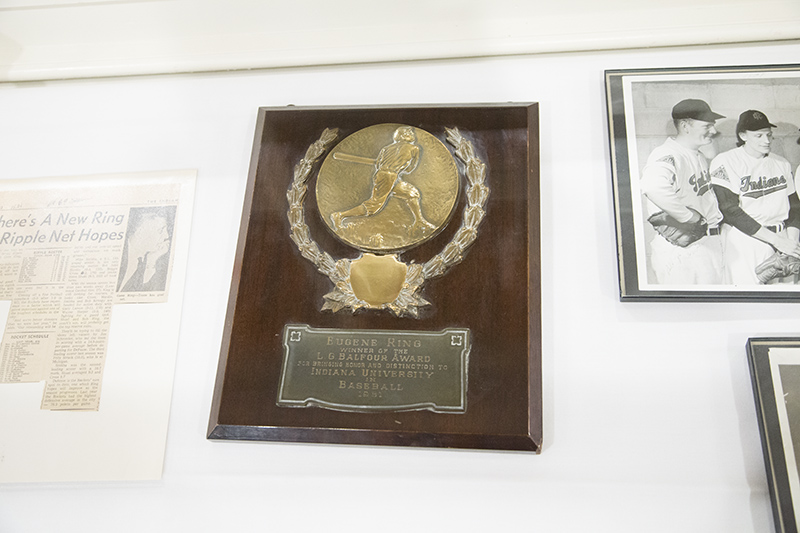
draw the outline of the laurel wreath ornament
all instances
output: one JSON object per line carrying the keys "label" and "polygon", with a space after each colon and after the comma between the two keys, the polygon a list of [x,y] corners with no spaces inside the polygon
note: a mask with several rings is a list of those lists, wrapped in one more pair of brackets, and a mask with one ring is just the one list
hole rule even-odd
{"label": "laurel wreath ornament", "polygon": [[[476,240],[478,228],[486,216],[485,207],[490,191],[486,184],[486,166],[476,155],[472,143],[460,134],[457,128],[445,128],[447,141],[455,148],[455,154],[463,162],[468,185],[466,190],[467,200],[461,225],[451,240],[442,251],[423,264],[408,263],[403,286],[395,300],[381,306],[399,317],[410,316],[415,318],[419,317],[419,308],[431,304],[420,295],[424,281],[443,275],[448,269],[462,261],[465,250]],[[363,308],[375,308],[354,294],[350,279],[350,267],[352,260],[346,258],[335,260],[326,252],[320,249],[310,235],[310,230],[305,221],[303,204],[307,191],[309,178],[316,162],[336,139],[338,135],[338,129],[326,128],[317,140],[309,146],[304,157],[295,165],[293,180],[287,192],[289,208],[287,214],[290,225],[290,237],[304,257],[314,265],[317,270],[328,277],[334,285],[334,290],[325,295],[322,309],[337,312],[347,308],[353,312]]]}

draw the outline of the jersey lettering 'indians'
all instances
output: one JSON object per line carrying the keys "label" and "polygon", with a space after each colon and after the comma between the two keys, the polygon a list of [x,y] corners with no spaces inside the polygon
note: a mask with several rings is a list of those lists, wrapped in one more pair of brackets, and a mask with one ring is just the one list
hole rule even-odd
{"label": "jersey lettering 'indians'", "polygon": [[[800,245],[797,240],[800,235],[800,204],[790,163],[782,157],[771,152],[772,130],[776,125],[770,123],[765,114],[756,110],[749,110],[741,113],[736,129],[738,146],[715,157],[710,166],[713,187],[724,216],[724,242],[725,248],[723,282],[736,285],[756,284],[760,282],[756,270],[758,266],[773,255],[776,250],[792,256],[800,256]],[[774,281],[793,282],[791,278]]]}

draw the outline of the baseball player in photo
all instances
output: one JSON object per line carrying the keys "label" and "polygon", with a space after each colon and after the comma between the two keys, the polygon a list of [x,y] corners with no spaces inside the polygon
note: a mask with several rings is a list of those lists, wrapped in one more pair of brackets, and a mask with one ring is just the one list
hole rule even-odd
{"label": "baseball player in photo", "polygon": [[725,117],[712,111],[706,101],[688,98],[675,105],[671,113],[676,132],[675,138],[669,138],[649,155],[640,180],[641,189],[648,201],[649,219],[657,233],[651,243],[650,262],[658,284],[722,284],[722,245],[719,226],[723,217],[711,186],[708,162],[698,148],[711,143],[716,134],[715,121]]}
{"label": "baseball player in photo", "polygon": [[714,157],[710,168],[713,186],[726,224],[724,230],[725,257],[724,282],[736,285],[757,284],[765,281],[756,274],[757,267],[777,252],[800,259],[800,199],[797,195],[791,167],[787,160],[771,151],[774,124],[770,123],[766,115],[758,110],[747,110],[740,115],[736,128],[737,147]]}

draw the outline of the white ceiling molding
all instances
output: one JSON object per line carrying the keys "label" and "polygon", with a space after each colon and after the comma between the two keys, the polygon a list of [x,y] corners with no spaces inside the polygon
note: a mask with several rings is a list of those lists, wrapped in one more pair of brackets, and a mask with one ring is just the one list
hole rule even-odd
{"label": "white ceiling molding", "polygon": [[268,2],[259,0],[87,0],[0,0],[0,82],[130,75],[486,56],[800,39],[800,3],[796,0],[695,0],[647,1],[617,0],[564,0],[557,2],[514,0],[477,1],[473,0],[407,0],[398,4],[371,0]]}

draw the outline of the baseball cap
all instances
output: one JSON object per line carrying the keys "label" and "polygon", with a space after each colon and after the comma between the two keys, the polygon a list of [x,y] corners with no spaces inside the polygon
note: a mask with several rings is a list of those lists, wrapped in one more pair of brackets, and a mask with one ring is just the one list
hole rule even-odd
{"label": "baseball cap", "polygon": [[689,118],[708,122],[712,122],[725,117],[712,111],[709,106],[705,101],[697,99],[685,99],[676,104],[672,110],[672,118],[676,120],[681,119]]}
{"label": "baseball cap", "polygon": [[739,121],[736,128],[736,132],[751,131],[755,131],[766,128],[775,128],[776,126],[770,123],[766,115],[760,111],[754,110],[746,110],[739,117]]}

